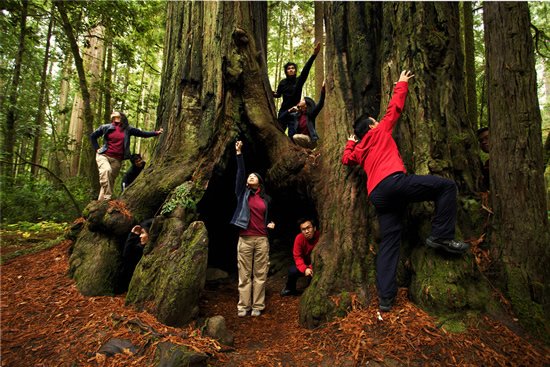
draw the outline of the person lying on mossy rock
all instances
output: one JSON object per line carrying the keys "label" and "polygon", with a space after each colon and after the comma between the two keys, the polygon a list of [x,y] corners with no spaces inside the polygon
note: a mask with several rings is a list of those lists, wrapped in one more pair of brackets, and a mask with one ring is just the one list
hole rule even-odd
{"label": "person lying on mossy rock", "polygon": [[376,274],[380,310],[384,312],[390,311],[397,293],[396,275],[399,256],[403,216],[408,202],[435,201],[435,213],[432,223],[432,235],[426,239],[426,244],[430,247],[457,254],[461,254],[468,250],[469,244],[454,239],[457,207],[457,187],[453,181],[437,176],[407,174],[396,144],[392,136],[392,132],[403,109],[408,91],[408,80],[415,76],[409,71],[403,71],[396,85],[385,115],[380,122],[369,116],[363,116],[356,120],[353,127],[355,133],[349,137],[341,160],[344,165],[361,165],[367,175],[367,190],[370,200],[375,207],[379,222],[381,241],[377,255]]}
{"label": "person lying on mossy rock", "polygon": [[281,296],[285,296],[296,295],[296,285],[299,277],[308,277],[308,286],[313,276],[313,270],[311,258],[311,254],[319,240],[320,234],[315,225],[315,222],[309,218],[301,218],[298,222],[301,233],[298,234],[295,239],[293,249],[294,264],[291,265],[288,270],[288,277],[287,282],[284,288],[281,292]]}

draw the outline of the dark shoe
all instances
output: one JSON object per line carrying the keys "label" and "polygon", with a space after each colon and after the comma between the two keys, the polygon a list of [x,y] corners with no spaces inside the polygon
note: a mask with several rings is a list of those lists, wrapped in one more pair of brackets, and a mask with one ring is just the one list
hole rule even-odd
{"label": "dark shoe", "polygon": [[389,312],[391,309],[393,305],[395,298],[396,297],[392,297],[390,298],[380,298],[379,301],[379,307],[380,311],[385,312]]}
{"label": "dark shoe", "polygon": [[291,296],[296,294],[296,291],[288,289],[285,287],[280,293],[280,295],[284,297],[287,296]]}
{"label": "dark shoe", "polygon": [[431,236],[426,239],[426,245],[433,248],[440,248],[448,252],[456,254],[462,254],[469,249],[469,244],[459,241],[452,239],[438,239],[432,236]]}

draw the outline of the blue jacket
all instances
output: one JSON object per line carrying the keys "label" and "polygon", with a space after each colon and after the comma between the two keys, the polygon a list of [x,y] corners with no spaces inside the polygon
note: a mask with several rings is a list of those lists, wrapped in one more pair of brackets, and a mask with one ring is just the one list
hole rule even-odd
{"label": "blue jacket", "polygon": [[[307,125],[309,132],[310,137],[313,142],[320,140],[316,130],[315,125],[315,120],[320,112],[324,105],[325,95],[325,91],[322,89],[320,98],[317,104],[309,97],[305,97],[306,101],[307,109],[306,113],[307,119]],[[291,138],[297,133],[300,115],[302,115],[298,112],[289,113],[287,109],[280,114],[279,121],[285,122],[285,125],[288,124],[288,136]]]}
{"label": "blue jacket", "polygon": [[[89,135],[92,145],[95,151],[96,150],[98,154],[102,154],[106,151],[108,146],[109,134],[115,130],[115,125],[111,124],[100,125],[100,127]],[[143,131],[137,128],[131,126],[127,126],[124,130],[124,160],[129,159],[131,155],[130,148],[130,136],[145,137],[143,138],[153,137],[158,135],[156,131]],[[101,149],[98,152],[99,146],[97,138],[103,135],[103,141],[104,143]]]}
{"label": "blue jacket", "polygon": [[[247,229],[250,219],[250,210],[248,205],[248,201],[251,191],[252,190],[246,187],[246,180],[244,159],[242,154],[238,154],[236,157],[237,161],[237,169],[235,189],[235,193],[237,197],[237,206],[230,223],[242,229]],[[271,198],[263,192],[262,198],[266,206],[265,218],[265,225],[269,224],[269,206]]]}

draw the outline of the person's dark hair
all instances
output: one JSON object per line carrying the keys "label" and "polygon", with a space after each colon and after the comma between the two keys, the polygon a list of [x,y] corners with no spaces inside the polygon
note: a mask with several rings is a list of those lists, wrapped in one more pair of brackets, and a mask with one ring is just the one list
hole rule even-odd
{"label": "person's dark hair", "polygon": [[487,127],[482,127],[477,130],[477,135],[478,137],[484,132],[489,130],[489,128]]}
{"label": "person's dark hair", "polygon": [[353,127],[354,133],[356,137],[360,140],[367,134],[370,129],[370,125],[373,122],[369,119],[370,115],[368,114],[364,114],[361,116],[354,122]]}
{"label": "person's dark hair", "polygon": [[304,223],[308,221],[315,227],[317,226],[316,222],[313,218],[309,217],[302,217],[297,220],[298,227],[299,227]]}
{"label": "person's dark hair", "polygon": [[306,105],[306,114],[309,115],[311,114],[316,105],[315,101],[312,98],[308,97],[304,97],[304,98]]}
{"label": "person's dark hair", "polygon": [[121,119],[120,126],[122,129],[126,129],[124,128],[128,127],[129,123],[127,116],[123,113],[121,111],[120,115]]}
{"label": "person's dark hair", "polygon": [[142,157],[139,153],[135,153],[130,156],[130,162],[133,164],[135,164],[135,162],[138,158],[141,159],[142,159]]}
{"label": "person's dark hair", "polygon": [[255,172],[251,172],[250,174],[253,174],[258,178],[259,182],[260,193],[260,197],[265,198],[267,194],[265,188],[264,181],[262,177],[259,173]]}
{"label": "person's dark hair", "polygon": [[154,220],[154,218],[150,218],[145,220],[140,223],[140,226],[148,232],[150,232],[150,228]]}
{"label": "person's dark hair", "polygon": [[294,66],[297,71],[297,64],[293,62],[287,62],[284,66],[284,71],[286,76],[287,74],[287,68],[292,65]]}

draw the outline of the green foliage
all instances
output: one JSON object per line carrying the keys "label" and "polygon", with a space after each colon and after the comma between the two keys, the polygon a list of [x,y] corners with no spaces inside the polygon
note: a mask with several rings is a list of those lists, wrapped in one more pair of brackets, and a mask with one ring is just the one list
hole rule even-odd
{"label": "green foliage", "polygon": [[[45,180],[34,181],[27,176],[20,178],[14,185],[13,189],[2,191],[2,198],[0,206],[2,215],[1,222],[3,226],[9,223],[24,222],[37,222],[45,220],[56,222],[65,222],[72,221],[78,214],[66,192],[59,186]],[[65,183],[79,204],[82,208],[90,199],[87,184],[78,178],[71,178]]]}
{"label": "green foliage", "polygon": [[198,203],[202,196],[202,190],[195,185],[192,181],[187,181],[174,189],[167,202],[162,206],[161,214],[164,215],[171,213],[175,208],[179,206],[183,208],[195,211]]}

